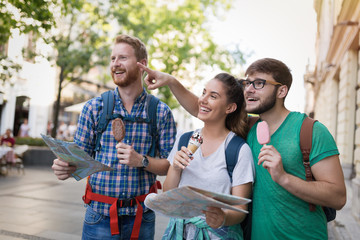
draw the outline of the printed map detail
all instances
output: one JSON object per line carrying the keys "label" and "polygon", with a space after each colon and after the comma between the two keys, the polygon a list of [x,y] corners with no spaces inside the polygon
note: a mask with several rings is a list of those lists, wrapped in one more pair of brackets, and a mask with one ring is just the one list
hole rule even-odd
{"label": "printed map detail", "polygon": [[86,153],[86,152],[73,142],[68,142],[52,138],[52,137],[41,134],[42,138],[49,147],[52,152],[60,159],[68,163],[77,167],[76,171],[71,175],[78,181],[96,172],[105,171],[110,171],[114,170],[114,169],[103,164],[95,160]]}
{"label": "printed map detail", "polygon": [[235,210],[236,211],[248,213],[247,211],[235,207],[232,205],[240,205],[248,203],[252,201],[249,199],[238,197],[232,195],[220,194],[204,190],[189,186],[185,186],[180,188],[176,188],[159,194],[152,193],[147,196],[144,203],[149,208],[164,215],[171,217],[182,218],[191,218],[196,216],[203,215],[202,210],[206,210],[206,208],[210,206]]}

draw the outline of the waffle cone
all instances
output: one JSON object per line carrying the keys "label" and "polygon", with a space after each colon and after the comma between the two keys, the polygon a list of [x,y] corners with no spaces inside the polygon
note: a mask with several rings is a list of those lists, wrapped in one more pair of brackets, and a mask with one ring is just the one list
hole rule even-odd
{"label": "waffle cone", "polygon": [[193,153],[195,153],[195,151],[199,148],[200,144],[199,146],[193,144],[189,144],[187,148]]}

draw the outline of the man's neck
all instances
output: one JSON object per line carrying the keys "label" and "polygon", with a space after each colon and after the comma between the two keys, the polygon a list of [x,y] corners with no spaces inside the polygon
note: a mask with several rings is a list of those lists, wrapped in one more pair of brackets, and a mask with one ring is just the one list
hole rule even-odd
{"label": "man's neck", "polygon": [[124,106],[126,109],[128,113],[130,113],[135,101],[141,94],[143,90],[143,87],[141,83],[139,84],[135,84],[135,83],[131,85],[126,87],[117,87]]}
{"label": "man's neck", "polygon": [[261,121],[262,120],[267,122],[269,126],[270,134],[273,134],[280,126],[286,118],[290,112],[290,111],[283,106],[275,106],[267,112],[260,114]]}

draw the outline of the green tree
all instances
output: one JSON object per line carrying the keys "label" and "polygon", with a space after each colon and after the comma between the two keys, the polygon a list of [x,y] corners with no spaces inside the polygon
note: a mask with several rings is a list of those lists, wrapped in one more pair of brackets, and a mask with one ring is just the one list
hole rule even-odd
{"label": "green tree", "polygon": [[[20,67],[17,63],[7,58],[5,49],[1,49],[8,41],[14,29],[19,30],[19,33],[31,33],[34,37],[34,43],[39,37],[54,48],[55,54],[49,60],[54,61],[59,68],[59,73],[58,90],[54,113],[54,125],[52,136],[56,136],[61,97],[61,92],[66,82],[76,81],[80,81],[82,75],[86,73],[94,66],[103,63],[101,56],[108,53],[102,45],[106,41],[105,36],[103,16],[99,11],[99,4],[93,1],[79,0],[34,0],[30,1],[16,0],[0,0],[0,49],[1,71],[1,79],[5,80],[10,78]],[[40,54],[35,47],[32,49],[24,49],[23,54],[30,58]]]}
{"label": "green tree", "polygon": [[47,31],[51,28],[54,23],[54,19],[50,6],[54,3],[56,3],[56,0],[49,1],[43,0],[24,1],[22,0],[0,0],[0,11],[1,15],[0,20],[0,44],[5,44],[8,40],[12,33],[11,32],[12,29],[19,29],[20,33],[39,32],[43,32]]}
{"label": "green tree", "polygon": [[[149,66],[174,75],[182,79],[198,79],[206,67],[212,67],[216,66],[225,71],[231,72],[235,65],[244,63],[244,56],[239,50],[233,53],[225,49],[221,49],[212,39],[209,30],[206,26],[210,16],[223,17],[226,12],[231,6],[232,0],[185,0],[181,1],[141,0],[110,0],[111,5],[109,15],[114,17],[118,21],[120,28],[120,33],[126,32],[140,38],[147,44],[150,58]],[[167,87],[159,89],[162,100],[166,102],[171,108],[177,107],[178,104]]]}
{"label": "green tree", "polygon": [[[30,3],[19,0],[9,0],[5,2],[0,0],[0,12],[6,14],[0,19],[4,24],[0,30],[4,39],[8,39],[11,28],[17,28],[24,33],[32,31],[52,46],[55,51],[52,58],[59,69],[58,91],[53,120],[54,124],[52,135],[56,135],[62,90],[67,83],[81,81],[83,76],[94,66],[107,65],[110,52],[109,44],[111,44],[116,33],[127,33],[138,37],[147,44],[150,62],[150,67],[170,73],[182,79],[197,79],[206,67],[217,67],[230,73],[235,65],[243,62],[243,55],[240,50],[233,53],[221,48],[213,41],[206,25],[210,16],[222,17],[231,5],[232,0],[185,0],[181,1],[169,0],[112,0],[104,1],[82,0],[64,0],[60,1],[52,0],[37,0]],[[4,10],[9,3],[17,7],[21,13],[24,7],[24,18],[32,17],[34,24],[14,18]],[[178,106],[167,87],[159,89],[162,100],[173,108]],[[110,80],[108,76],[104,80]]]}
{"label": "green tree", "polygon": [[12,34],[12,30],[17,29],[21,33],[26,33],[33,32],[34,34],[49,31],[54,23],[53,13],[50,11],[50,7],[56,0],[50,1],[40,0],[32,1],[10,0],[0,0],[0,60],[1,64],[0,71],[0,79],[4,81],[9,79],[21,69],[21,66],[7,57],[5,46]]}
{"label": "green tree", "polygon": [[110,26],[104,21],[105,15],[101,10],[102,4],[91,1],[78,0],[64,2],[60,6],[61,10],[61,14],[58,20],[58,26],[48,38],[47,41],[52,45],[56,52],[54,59],[60,71],[59,76],[57,98],[55,104],[53,121],[54,125],[51,135],[56,137],[56,131],[58,124],[58,120],[60,109],[62,90],[67,83],[74,82],[81,82],[83,75],[89,72],[90,69],[98,65],[105,65],[104,57],[109,55],[109,49],[107,45],[107,29]]}

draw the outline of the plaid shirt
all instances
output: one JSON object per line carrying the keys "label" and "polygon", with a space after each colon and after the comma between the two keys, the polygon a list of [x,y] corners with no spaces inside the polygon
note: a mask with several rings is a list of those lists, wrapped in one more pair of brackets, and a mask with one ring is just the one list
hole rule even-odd
{"label": "plaid shirt", "polygon": [[[148,193],[150,188],[156,182],[156,175],[147,171],[142,168],[132,167],[119,163],[117,156],[117,152],[115,147],[117,143],[112,132],[112,121],[110,121],[101,138],[101,149],[96,155],[96,160],[115,169],[114,171],[105,171],[92,174],[89,180],[93,192],[103,195],[125,199],[131,198]],[[79,118],[77,131],[73,141],[91,155],[95,147],[95,130],[103,110],[103,103],[101,97],[97,97],[88,101],[85,105]],[[167,105],[160,101],[157,107],[157,129],[159,136],[158,142],[160,147],[157,153],[160,158],[166,159],[174,144],[176,133],[176,128],[173,116],[170,109]],[[132,144],[136,152],[143,155],[147,155],[152,142],[149,133],[150,124],[124,121],[126,132],[123,142],[128,144]],[[114,90],[115,99],[114,114],[121,114],[122,116],[147,118],[145,105],[147,93],[144,89],[140,96],[135,101],[130,114],[126,111],[117,89]],[[109,216],[109,204],[92,201],[90,205],[95,211],[104,215]],[[119,208],[119,215],[136,215],[136,206]]]}

